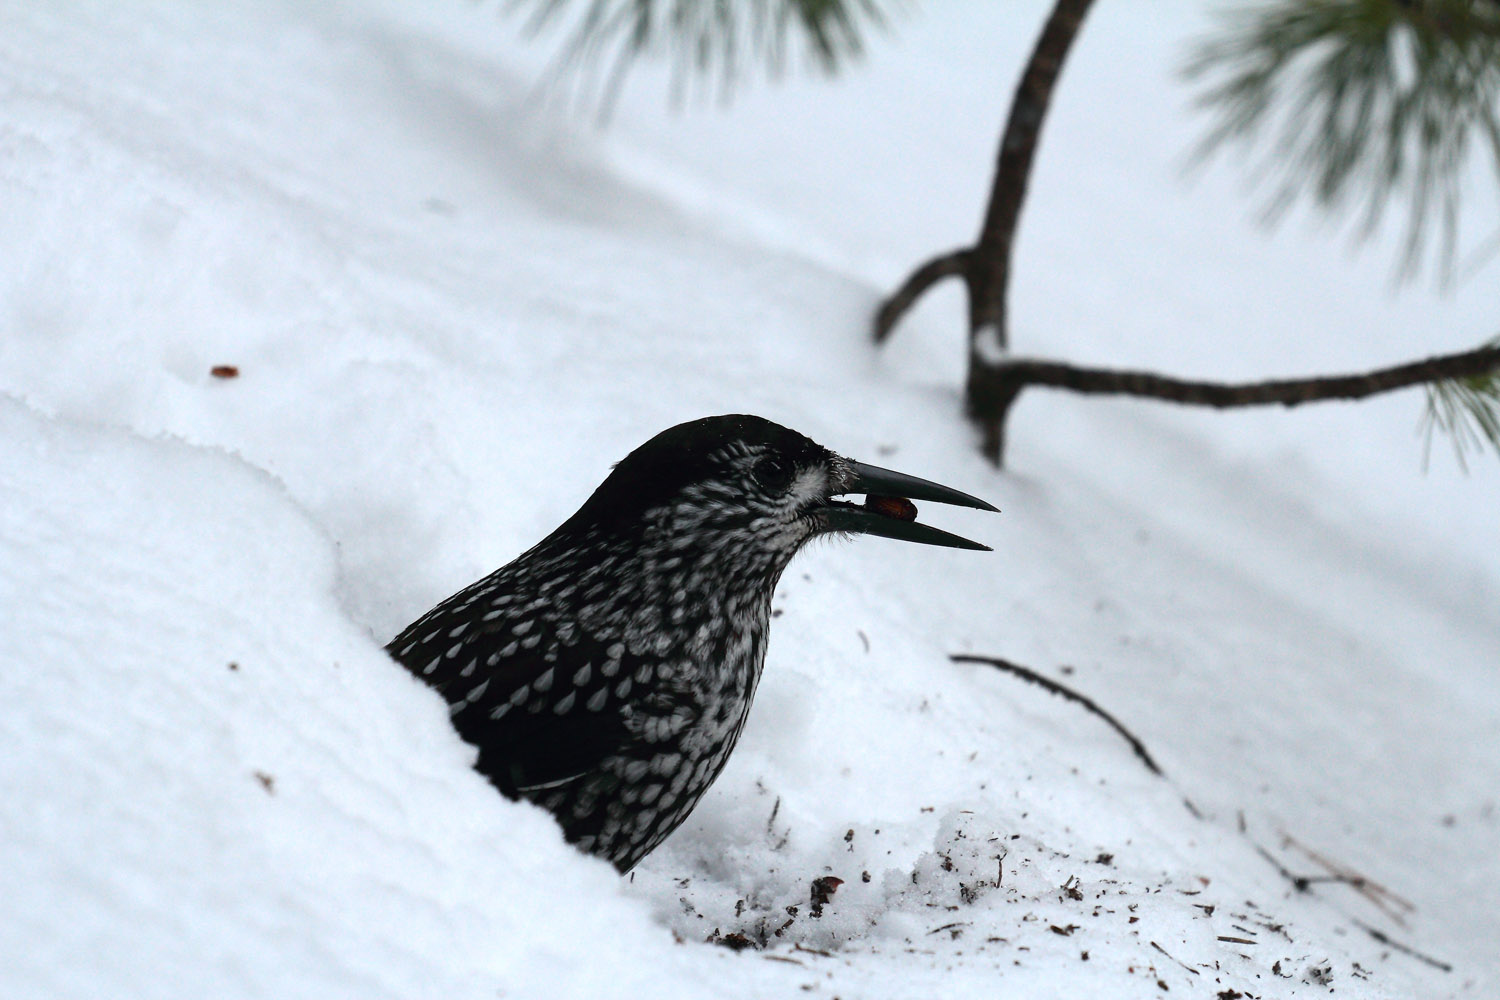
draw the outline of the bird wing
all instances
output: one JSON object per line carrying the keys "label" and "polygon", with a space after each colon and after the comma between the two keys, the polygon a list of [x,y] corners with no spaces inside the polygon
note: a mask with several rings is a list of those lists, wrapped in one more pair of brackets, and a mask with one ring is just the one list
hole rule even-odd
{"label": "bird wing", "polygon": [[[479,699],[457,707],[450,701],[453,723],[462,737],[480,750],[475,767],[507,795],[560,787],[595,772],[602,761],[630,743],[621,699],[612,697],[594,676],[584,685],[572,681],[581,665],[594,661],[568,658],[566,667],[544,661],[541,656],[529,655],[505,666],[509,683],[487,689]],[[595,711],[586,706],[603,689],[606,701]],[[550,672],[552,681],[548,691],[537,691],[538,684],[545,684]],[[493,717],[503,708],[502,718]],[[516,684],[523,677],[530,681]]]}
{"label": "bird wing", "polygon": [[448,703],[451,719],[460,736],[480,751],[475,767],[509,798],[565,785],[595,772],[600,762],[630,744],[624,707],[639,663],[621,645],[582,637],[566,645],[539,622],[519,638],[512,629],[489,628],[466,615],[431,614],[411,627],[387,647],[388,652],[420,679],[440,692]]}

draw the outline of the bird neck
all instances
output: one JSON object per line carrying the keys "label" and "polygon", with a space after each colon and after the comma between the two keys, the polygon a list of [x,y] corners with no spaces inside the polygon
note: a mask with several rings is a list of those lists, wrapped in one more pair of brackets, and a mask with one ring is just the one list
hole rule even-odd
{"label": "bird neck", "polygon": [[711,687],[753,694],[763,664],[774,589],[793,552],[756,546],[701,544],[681,545],[681,532],[649,529],[628,539],[606,530],[560,533],[544,541],[512,565],[526,568],[524,586],[550,605],[553,616],[577,622],[586,633],[602,641],[621,642],[634,654],[677,664],[677,668],[712,681]]}

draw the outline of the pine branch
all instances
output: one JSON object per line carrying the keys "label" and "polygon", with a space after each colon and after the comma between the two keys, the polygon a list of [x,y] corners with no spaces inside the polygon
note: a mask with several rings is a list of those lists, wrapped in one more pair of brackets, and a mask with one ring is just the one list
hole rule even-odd
{"label": "pine branch", "polygon": [[1123,394],[1219,408],[1277,404],[1290,407],[1310,402],[1338,399],[1354,400],[1393,390],[1426,383],[1485,376],[1500,368],[1500,345],[1493,344],[1462,353],[1437,356],[1367,373],[1242,383],[1201,382],[1178,379],[1149,372],[1087,368],[1059,362],[1019,359],[986,365],[992,376],[1004,382],[1066,389],[1085,394]]}
{"label": "pine branch", "polygon": [[1472,350],[1357,374],[1239,383],[1189,381],[1148,372],[1087,368],[1060,362],[1020,359],[988,360],[976,374],[980,388],[992,404],[980,416],[986,427],[986,455],[998,464],[1003,457],[1005,419],[1021,391],[1030,386],[1042,386],[1089,394],[1130,395],[1186,404],[1225,408],[1261,405],[1295,406],[1324,400],[1355,400],[1424,383],[1456,409],[1442,409],[1432,418],[1440,428],[1468,427],[1468,420],[1500,453],[1500,343],[1499,339]]}
{"label": "pine branch", "polygon": [[908,309],[933,285],[945,277],[964,276],[968,295],[970,343],[985,329],[991,329],[1002,347],[1007,343],[1006,308],[1012,252],[1041,131],[1065,60],[1078,35],[1094,0],[1055,0],[1018,82],[998,147],[990,194],[975,244],[935,257],[916,269],[878,309],[872,326],[875,343],[882,344]]}
{"label": "pine branch", "polygon": [[971,280],[970,325],[971,340],[983,328],[993,329],[1001,347],[1008,346],[1007,301],[1012,252],[1042,130],[1062,68],[1094,0],[1056,0],[1019,80],[998,149],[995,177],[974,252],[974,276]]}
{"label": "pine branch", "polygon": [[948,277],[967,275],[973,256],[972,249],[964,248],[940,255],[928,261],[913,272],[898,290],[882,303],[877,312],[873,327],[873,338],[876,344],[882,344],[889,336],[900,319],[931,286]]}

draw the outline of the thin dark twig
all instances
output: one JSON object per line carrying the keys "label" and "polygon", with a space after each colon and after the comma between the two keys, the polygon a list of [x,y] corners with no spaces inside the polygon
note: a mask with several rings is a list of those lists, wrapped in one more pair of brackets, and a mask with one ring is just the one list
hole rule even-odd
{"label": "thin dark twig", "polygon": [[[1288,407],[1330,399],[1352,400],[1421,384],[1436,386],[1455,380],[1492,378],[1500,368],[1500,345],[1492,342],[1473,350],[1437,356],[1364,373],[1243,383],[1196,382],[1147,372],[1079,367],[1067,363],[1009,357],[998,360],[972,360],[967,390],[970,413],[984,431],[983,453],[998,465],[1003,461],[1004,427],[1010,410],[1023,390],[1034,385],[1089,394],[1121,394],[1219,408],[1277,404]],[[1487,421],[1494,415],[1481,409],[1474,418],[1488,438]]]}
{"label": "thin dark twig", "polygon": [[1012,258],[1021,215],[1040,138],[1063,66],[1094,0],[1056,0],[1019,79],[999,145],[991,191],[975,249],[974,273],[971,280],[970,341],[989,328],[1001,349],[1008,345],[1007,300]]}
{"label": "thin dark twig", "polygon": [[1310,884],[1304,876],[1298,876],[1287,868],[1268,850],[1260,844],[1254,844],[1256,850],[1281,876],[1289,881],[1298,892],[1307,892]]}
{"label": "thin dark twig", "polygon": [[1381,931],[1354,918],[1353,923],[1363,929],[1376,941],[1426,964],[1445,972],[1453,972],[1453,965],[1435,958],[1391,938]]}
{"label": "thin dark twig", "polygon": [[1357,891],[1361,891],[1371,884],[1367,879],[1356,874],[1333,873],[1320,875],[1299,875],[1287,868],[1267,848],[1255,843],[1256,851],[1284,878],[1299,892],[1309,892],[1312,886],[1318,884],[1341,884],[1349,886]]}
{"label": "thin dark twig", "polygon": [[881,344],[889,337],[896,324],[905,313],[929,287],[946,278],[965,275],[973,258],[973,251],[969,248],[962,248],[937,256],[916,269],[906,280],[901,287],[881,304],[874,321],[873,336],[876,343]]}
{"label": "thin dark twig", "polygon": [[1295,849],[1328,872],[1328,876],[1305,876],[1307,882],[1339,882],[1348,885],[1401,926],[1406,926],[1403,914],[1415,911],[1415,905],[1365,876],[1303,844],[1282,831],[1283,846]]}
{"label": "thin dark twig", "polygon": [[1379,393],[1444,379],[1476,377],[1500,369],[1500,345],[1488,344],[1476,349],[1357,374],[1244,383],[1195,382],[1146,372],[1087,368],[1059,362],[1011,358],[988,367],[987,377],[1022,387],[1033,384],[1088,394],[1124,394],[1220,408],[1275,404],[1289,406],[1330,399],[1358,399]]}
{"label": "thin dark twig", "polygon": [[1190,973],[1196,976],[1201,975],[1200,971],[1188,965],[1169,953],[1154,940],[1149,942],[1154,949],[1174,962]]}
{"label": "thin dark twig", "polygon": [[1261,844],[1250,841],[1260,855],[1299,892],[1310,893],[1316,884],[1340,884],[1348,886],[1400,926],[1407,927],[1402,914],[1414,911],[1414,905],[1373,880],[1330,860],[1299,843],[1294,838],[1282,833],[1284,846],[1295,848],[1325,869],[1327,874],[1299,875],[1289,869]]}
{"label": "thin dark twig", "polygon": [[949,654],[953,662],[982,663],[1013,674],[1054,694],[1080,705],[1103,720],[1128,742],[1136,755],[1152,773],[1162,777],[1163,772],[1148,752],[1143,743],[1128,730],[1113,716],[1088,697],[1071,689],[1028,668],[999,658],[964,654]]}

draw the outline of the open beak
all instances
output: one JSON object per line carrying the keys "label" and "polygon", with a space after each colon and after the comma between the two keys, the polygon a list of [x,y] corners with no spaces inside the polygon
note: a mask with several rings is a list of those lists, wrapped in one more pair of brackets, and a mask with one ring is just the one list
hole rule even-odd
{"label": "open beak", "polygon": [[864,494],[866,499],[863,505],[843,500],[830,500],[823,513],[828,530],[868,534],[927,544],[976,550],[991,551],[990,547],[915,521],[917,512],[912,500],[923,500],[998,512],[998,508],[980,499],[933,482],[890,470],[851,461],[853,477],[842,494]]}

